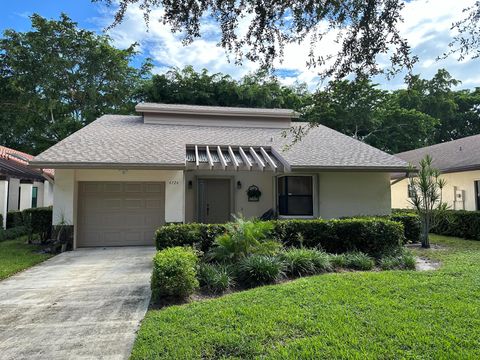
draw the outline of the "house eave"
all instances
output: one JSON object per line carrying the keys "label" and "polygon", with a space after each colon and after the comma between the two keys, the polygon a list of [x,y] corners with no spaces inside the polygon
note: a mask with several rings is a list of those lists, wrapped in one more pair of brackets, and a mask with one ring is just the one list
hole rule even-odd
{"label": "house eave", "polygon": [[351,172],[390,172],[404,172],[408,170],[408,167],[396,167],[374,166],[326,166],[304,165],[292,165],[291,168],[292,172],[305,171],[320,171]]}
{"label": "house eave", "polygon": [[161,169],[170,170],[185,170],[186,168],[185,163],[127,163],[117,162],[113,163],[99,162],[39,162],[33,161],[29,163],[31,167],[40,167],[56,169],[127,169],[150,170],[157,170]]}

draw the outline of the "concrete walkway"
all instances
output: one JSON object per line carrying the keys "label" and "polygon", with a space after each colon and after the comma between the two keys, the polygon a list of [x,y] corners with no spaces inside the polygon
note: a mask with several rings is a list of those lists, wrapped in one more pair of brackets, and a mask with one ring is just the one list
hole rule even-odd
{"label": "concrete walkway", "polygon": [[128,359],[135,337],[136,331],[148,307],[150,296],[150,279],[154,249],[150,247],[124,247],[126,248],[84,249],[61,254],[39,265],[0,282],[0,356],[1,360],[12,359]]}

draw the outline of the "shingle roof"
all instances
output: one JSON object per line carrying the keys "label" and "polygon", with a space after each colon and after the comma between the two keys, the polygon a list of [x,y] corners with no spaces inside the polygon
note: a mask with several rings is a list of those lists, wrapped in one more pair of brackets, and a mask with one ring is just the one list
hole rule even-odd
{"label": "shingle roof", "polygon": [[[105,115],[50,148],[35,158],[31,163],[37,165],[59,167],[123,165],[128,166],[174,166],[185,167],[186,145],[218,145],[263,146],[275,149],[293,168],[297,167],[342,169],[403,170],[407,165],[404,161],[338,132],[321,125],[313,128],[297,143],[293,144],[288,150],[284,147],[292,144],[292,136],[284,137],[282,129],[237,127],[152,124],[144,124],[141,116]],[[308,125],[305,123],[293,123],[297,125]]]}
{"label": "shingle roof", "polygon": [[446,172],[465,171],[480,168],[480,135],[475,135],[418,149],[400,153],[395,155],[400,158],[414,165],[418,165],[421,159],[423,159],[428,153],[432,158],[432,165],[442,171]]}

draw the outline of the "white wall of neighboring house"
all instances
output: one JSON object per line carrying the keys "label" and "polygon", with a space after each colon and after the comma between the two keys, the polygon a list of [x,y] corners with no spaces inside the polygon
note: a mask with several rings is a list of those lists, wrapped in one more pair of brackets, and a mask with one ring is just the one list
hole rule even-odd
{"label": "white wall of neighboring house", "polygon": [[2,222],[0,225],[1,228],[5,228],[6,226],[7,209],[8,193],[8,187],[9,185],[8,180],[0,180],[0,214],[2,217]]}
{"label": "white wall of neighboring house", "polygon": [[20,206],[19,210],[21,211],[26,209],[31,208],[32,202],[32,197],[33,183],[20,183]]}
{"label": "white wall of neighboring house", "polygon": [[49,182],[50,181],[45,180],[43,183],[43,196],[42,200],[43,202],[43,206],[52,206],[53,204],[53,194],[54,184]]}
{"label": "white wall of neighboring house", "polygon": [[9,181],[9,185],[8,206],[8,211],[11,211],[18,210],[19,204],[18,202],[20,193],[20,180],[16,178],[10,178]]}
{"label": "white wall of neighboring house", "polygon": [[[480,170],[472,171],[442,174],[440,178],[445,179],[446,183],[442,193],[443,201],[449,205],[450,209],[459,210],[467,210],[472,211],[476,210],[475,187],[475,181],[480,181]],[[410,208],[412,207],[408,200],[408,179],[405,179],[391,186],[392,202],[392,208]],[[456,197],[459,193],[462,195],[462,200]]]}

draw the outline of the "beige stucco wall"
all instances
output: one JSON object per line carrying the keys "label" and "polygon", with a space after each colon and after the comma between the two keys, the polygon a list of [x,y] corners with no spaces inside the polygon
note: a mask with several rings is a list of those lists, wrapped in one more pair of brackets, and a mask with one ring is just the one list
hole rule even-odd
{"label": "beige stucco wall", "polygon": [[365,215],[374,215],[389,214],[391,210],[390,185],[390,176],[388,173],[366,172],[325,172],[319,174],[319,181],[318,185],[319,193],[319,216],[326,219],[346,216]]}
{"label": "beige stucco wall", "polygon": [[[240,214],[247,218],[259,216],[274,206],[274,172],[246,171],[212,171],[206,170],[204,171],[187,171],[185,174],[185,216],[186,222],[194,222],[197,218],[196,200],[197,194],[197,178],[204,178],[213,177],[220,178],[227,178],[231,179],[233,196],[232,207],[232,214]],[[250,185],[257,185],[262,193],[258,202],[249,202],[246,192]],[[242,185],[242,189],[237,189],[237,182],[240,181]],[[187,188],[190,180],[192,183],[192,189]]]}
{"label": "beige stucco wall", "polygon": [[[451,209],[462,210],[468,210],[472,211],[476,210],[475,193],[474,182],[480,180],[480,170],[472,171],[453,173],[442,174],[441,178],[446,180],[446,185],[442,191],[443,200],[449,205]],[[408,200],[408,179],[405,179],[391,186],[392,202],[392,208],[410,208],[412,207]],[[455,190],[463,191],[463,201],[455,201]]]}

